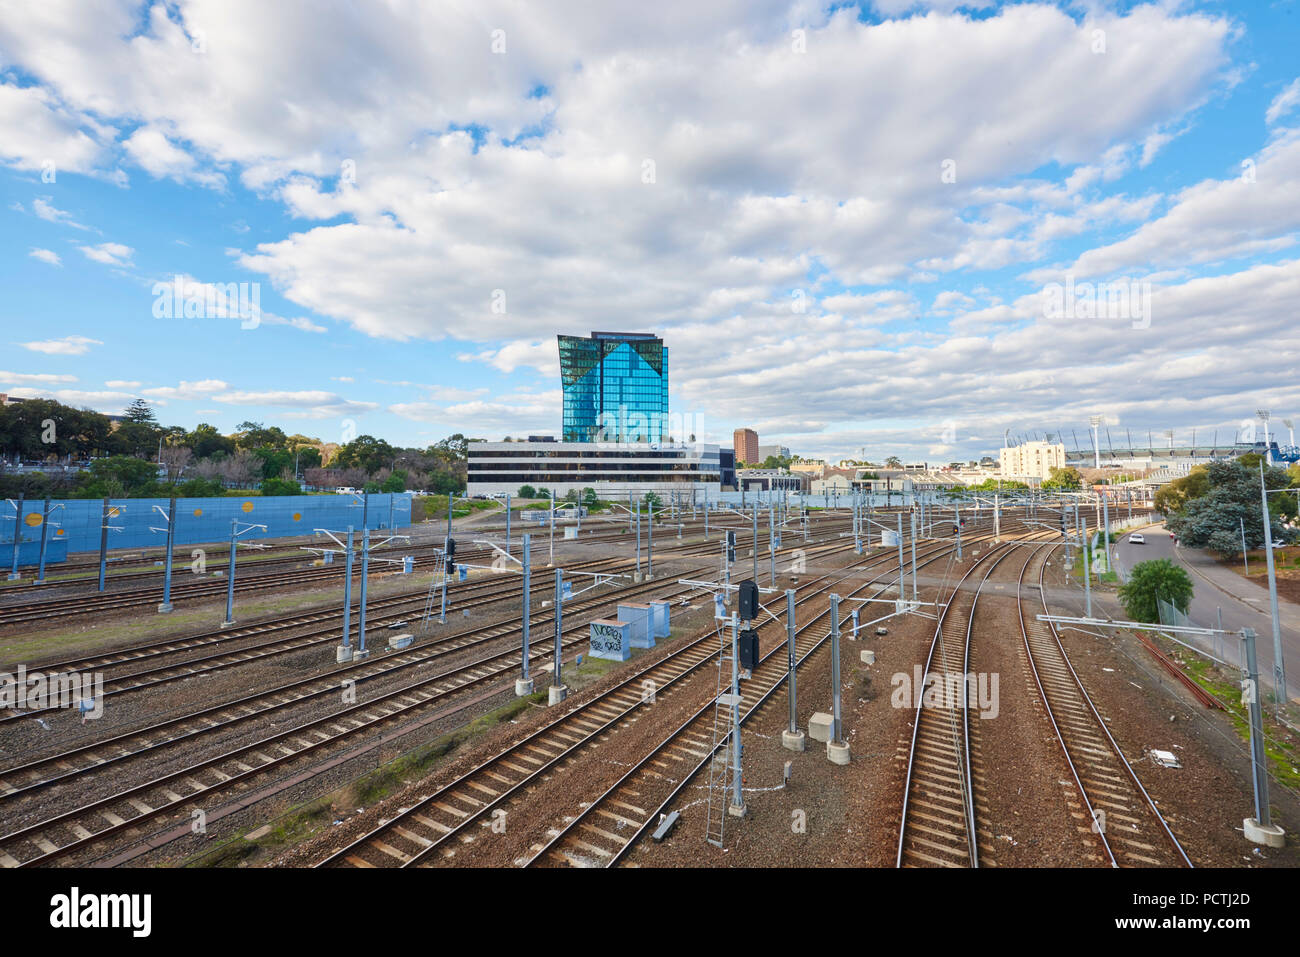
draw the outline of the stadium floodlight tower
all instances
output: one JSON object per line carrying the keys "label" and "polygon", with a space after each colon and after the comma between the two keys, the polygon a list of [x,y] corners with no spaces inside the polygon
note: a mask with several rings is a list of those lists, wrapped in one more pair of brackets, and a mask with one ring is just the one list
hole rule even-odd
{"label": "stadium floodlight tower", "polygon": [[1288,429],[1289,435],[1289,446],[1294,450],[1295,444],[1293,420],[1289,418],[1282,419],[1284,426]]}
{"label": "stadium floodlight tower", "polygon": [[1271,449],[1268,425],[1271,415],[1270,410],[1260,409],[1256,411],[1257,417],[1262,421],[1264,428],[1265,457],[1267,464],[1272,465]]}
{"label": "stadium floodlight tower", "polygon": [[1100,470],[1099,434],[1098,430],[1103,421],[1103,417],[1099,415],[1092,415],[1089,420],[1093,432],[1094,446],[1094,468]]}

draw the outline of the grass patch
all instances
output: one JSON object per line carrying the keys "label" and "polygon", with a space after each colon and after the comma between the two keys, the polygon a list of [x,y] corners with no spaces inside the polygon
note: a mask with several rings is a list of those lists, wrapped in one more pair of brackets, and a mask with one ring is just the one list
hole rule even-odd
{"label": "grass patch", "polygon": [[[1175,658],[1193,680],[1222,703],[1242,742],[1248,743],[1250,734],[1247,708],[1241,704],[1241,685],[1227,679],[1214,664],[1197,656],[1180,656],[1175,653]],[[1293,790],[1300,790],[1300,748],[1293,732],[1272,720],[1266,702],[1263,718],[1265,741],[1265,751],[1270,761],[1270,769],[1276,781]]]}

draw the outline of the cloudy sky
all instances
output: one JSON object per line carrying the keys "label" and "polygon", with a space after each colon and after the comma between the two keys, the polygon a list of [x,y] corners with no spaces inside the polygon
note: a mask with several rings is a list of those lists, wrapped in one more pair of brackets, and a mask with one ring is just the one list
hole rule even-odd
{"label": "cloudy sky", "polygon": [[[0,0],[1,389],[116,412],[137,395],[155,402],[165,423],[269,421],[334,442],[350,428],[421,446],[456,431],[488,438],[558,430],[561,406],[555,333],[655,331],[670,345],[672,406],[717,440],[743,424],[806,455],[866,454],[943,461],[996,451],[1005,432],[1086,438],[1088,416],[1102,414],[1115,444],[1176,428],[1179,441],[1231,437],[1258,408],[1300,417],[1300,248],[1300,2],[1015,3],[662,0],[658,3],[180,0],[166,3]],[[166,301],[175,285],[212,294],[194,315]]]}

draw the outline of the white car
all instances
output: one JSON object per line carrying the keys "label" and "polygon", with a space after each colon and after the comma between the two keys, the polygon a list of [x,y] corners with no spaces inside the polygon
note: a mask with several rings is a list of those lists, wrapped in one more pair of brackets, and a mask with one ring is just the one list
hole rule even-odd
{"label": "white car", "polygon": [[1130,544],[1145,544],[1145,540],[1142,534],[1135,533],[1129,536],[1129,540]]}

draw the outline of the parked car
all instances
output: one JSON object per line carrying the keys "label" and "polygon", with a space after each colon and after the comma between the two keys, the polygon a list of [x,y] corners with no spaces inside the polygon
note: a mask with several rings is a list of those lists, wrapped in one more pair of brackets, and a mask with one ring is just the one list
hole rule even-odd
{"label": "parked car", "polygon": [[1145,544],[1145,540],[1143,535],[1139,533],[1134,533],[1129,536],[1129,542],[1132,544]]}

